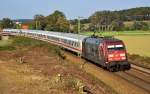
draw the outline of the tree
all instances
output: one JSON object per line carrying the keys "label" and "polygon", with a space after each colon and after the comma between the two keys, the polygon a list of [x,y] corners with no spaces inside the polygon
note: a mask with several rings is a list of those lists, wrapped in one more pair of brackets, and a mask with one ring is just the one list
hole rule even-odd
{"label": "tree", "polygon": [[124,26],[123,22],[118,20],[114,21],[111,23],[111,27],[112,25],[114,32],[115,30],[118,31],[123,30]]}
{"label": "tree", "polygon": [[54,13],[46,17],[46,21],[47,25],[45,29],[51,31],[55,31],[62,32],[60,31],[65,32],[69,31],[69,21],[68,21],[63,13],[57,10],[54,12]]}
{"label": "tree", "polygon": [[69,30],[69,22],[65,19],[67,18],[61,17],[59,17],[56,23],[56,26],[58,26],[58,30],[65,32],[68,32]]}
{"label": "tree", "polygon": [[118,22],[127,21],[136,21],[134,20],[139,21],[150,20],[150,7],[140,7],[138,8],[133,8],[125,10],[115,11],[98,11],[94,13],[94,14],[89,17],[91,24],[92,28],[93,27],[96,25],[106,25],[104,26],[113,24],[116,26],[117,26]]}
{"label": "tree", "polygon": [[133,25],[133,29],[136,30],[148,30],[149,28],[149,27],[148,23],[144,22],[135,21]]}
{"label": "tree", "polygon": [[35,28],[35,29],[44,30],[46,26],[46,24],[45,17],[43,15],[39,14],[38,14],[34,16],[34,24],[33,24]]}
{"label": "tree", "polygon": [[13,28],[14,24],[13,21],[12,21],[8,18],[3,18],[3,20],[1,22],[1,28]]}

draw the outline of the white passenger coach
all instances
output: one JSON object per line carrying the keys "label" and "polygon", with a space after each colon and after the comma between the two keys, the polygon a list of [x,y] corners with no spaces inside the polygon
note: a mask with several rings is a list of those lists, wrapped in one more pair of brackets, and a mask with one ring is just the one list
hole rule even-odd
{"label": "white passenger coach", "polygon": [[65,33],[56,32],[48,31],[36,30],[32,30],[16,29],[3,29],[3,33],[4,32],[10,33],[10,35],[22,36],[29,37],[41,40],[46,41],[51,43],[62,47],[77,53],[80,54],[82,54],[82,43],[83,39],[87,37],[88,36],[78,35],[79,34]]}

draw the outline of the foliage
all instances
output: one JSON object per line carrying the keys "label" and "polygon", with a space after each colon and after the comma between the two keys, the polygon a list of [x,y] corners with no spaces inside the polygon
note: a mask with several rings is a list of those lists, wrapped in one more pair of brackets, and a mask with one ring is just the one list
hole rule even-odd
{"label": "foliage", "polygon": [[139,22],[135,21],[133,25],[133,29],[136,30],[148,30],[149,29],[149,25],[145,22],[141,22],[137,21]]}
{"label": "foliage", "polygon": [[15,50],[15,47],[11,46],[12,44],[12,40],[0,40],[0,51],[4,51],[7,50],[8,51]]}
{"label": "foliage", "polygon": [[0,51],[7,51],[5,50],[10,51],[15,50],[15,47],[11,46],[0,46]]}
{"label": "foliage", "polygon": [[31,24],[30,22],[30,27],[31,29],[46,30],[51,31],[64,32],[68,32],[69,30],[69,21],[68,21],[63,13],[57,10],[55,12],[45,17],[43,15],[39,14],[38,14],[34,16],[34,20]]}
{"label": "foliage", "polygon": [[[130,29],[128,30],[134,29],[132,30],[136,29],[131,27],[125,28],[122,23],[125,21],[136,21],[134,20],[139,21],[150,20],[150,7],[140,7],[138,8],[134,8],[125,10],[117,11],[98,11],[94,13],[94,14],[89,17],[90,23],[91,23],[91,27],[95,26],[96,25],[100,25],[98,26],[105,25],[112,25],[114,27],[113,30],[121,30],[121,29],[125,30]],[[143,29],[141,30],[146,30],[150,29],[146,27],[149,27],[144,23],[137,23],[134,25],[140,25],[140,28],[136,28],[140,30]],[[120,26],[121,24],[121,28]]]}
{"label": "foliage", "polygon": [[[80,23],[83,24],[90,23],[90,20],[88,19],[80,19]],[[70,20],[70,22],[72,25],[76,25],[78,23],[78,19],[73,19],[75,20]]]}
{"label": "foliage", "polygon": [[123,30],[124,26],[123,22],[121,21],[112,21],[111,26],[113,26],[113,30],[119,31]]}
{"label": "foliage", "polygon": [[46,24],[45,17],[43,15],[39,14],[38,14],[34,16],[34,25],[36,29],[44,30],[46,26]]}
{"label": "foliage", "polygon": [[3,18],[3,20],[1,22],[1,28],[13,28],[14,24],[13,21],[12,21],[8,18]]}
{"label": "foliage", "polygon": [[30,46],[31,47],[42,47],[48,44],[44,43],[46,42],[39,41],[32,39],[24,37],[14,37],[12,38],[13,40],[12,46],[17,47],[23,48],[26,47]]}
{"label": "foliage", "polygon": [[100,23],[102,23],[105,19],[105,23],[108,23],[113,21],[114,20],[118,19],[124,21],[126,21],[133,20],[131,21],[136,20],[150,20],[150,14],[149,16],[150,12],[150,7],[141,7],[137,8],[133,8],[125,10],[115,11],[98,11],[94,13],[94,14],[89,17],[89,18],[91,21],[92,23],[94,19],[95,21],[93,22]]}
{"label": "foliage", "polygon": [[[82,19],[80,20],[81,26],[81,32],[84,31],[97,31],[95,30],[104,31],[112,31],[134,30],[150,30],[150,22],[149,24],[142,21],[146,21],[150,20],[150,7],[140,7],[138,8],[133,8],[124,10],[116,11],[106,11],[108,10],[102,11],[97,11],[88,18],[86,19]],[[29,25],[29,29],[33,29],[44,30],[62,32],[70,32],[77,33],[78,29],[78,19],[67,20],[65,15],[63,12],[56,10],[51,14],[47,16],[43,16],[42,14],[38,14],[34,16],[34,20],[30,22],[26,23]],[[125,26],[127,25],[123,23],[126,21],[135,21],[134,23],[129,26]],[[8,27],[13,27],[8,24],[11,22],[7,22],[7,28]],[[1,25],[2,27],[3,25],[3,24]],[[6,25],[4,26],[5,28],[6,26]],[[16,27],[15,25],[13,26]]]}
{"label": "foliage", "polygon": [[60,31],[65,32],[69,31],[69,20],[68,22],[65,16],[62,12],[58,11],[55,11],[54,13],[46,17],[47,25],[45,29],[51,31]]}

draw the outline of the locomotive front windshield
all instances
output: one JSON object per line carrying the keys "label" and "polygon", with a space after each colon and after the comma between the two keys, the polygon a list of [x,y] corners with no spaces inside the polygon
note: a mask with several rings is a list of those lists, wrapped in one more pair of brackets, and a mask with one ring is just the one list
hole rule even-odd
{"label": "locomotive front windshield", "polygon": [[125,47],[122,45],[109,45],[107,47],[109,52],[110,51],[121,50],[125,50]]}

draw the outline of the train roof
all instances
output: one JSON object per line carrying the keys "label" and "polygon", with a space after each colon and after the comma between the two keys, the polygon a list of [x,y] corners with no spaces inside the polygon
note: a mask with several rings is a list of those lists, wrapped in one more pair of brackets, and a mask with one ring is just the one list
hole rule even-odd
{"label": "train roof", "polygon": [[19,29],[3,29],[3,31],[7,31],[11,32],[12,31],[19,32],[23,32],[36,33],[44,35],[53,36],[55,37],[68,39],[77,41],[81,41],[85,38],[89,36],[80,35],[78,34],[68,33],[64,33],[51,31],[47,31],[37,30],[33,30]]}
{"label": "train roof", "polygon": [[121,42],[121,40],[113,37],[108,36],[110,37],[104,36],[100,36],[102,37],[96,36],[92,36],[85,38],[87,39],[89,43],[95,43],[95,42],[99,44],[99,43],[103,42],[107,43],[116,42]]}
{"label": "train roof", "polygon": [[100,39],[99,40],[99,41],[108,42],[113,42],[122,41],[118,39],[117,39],[113,37],[108,36],[110,37],[106,36],[108,37],[104,36],[99,37],[97,36],[89,36],[91,37],[88,36],[76,34],[70,33],[64,33],[60,32],[48,31],[36,30],[32,30],[18,29],[5,29],[2,31],[10,31],[21,32],[19,31],[23,32],[36,33],[45,35],[52,36],[60,38],[73,40],[78,41],[82,41],[86,38]]}
{"label": "train roof", "polygon": [[102,38],[104,42],[120,42],[122,40],[112,37],[104,37]]}
{"label": "train roof", "polygon": [[26,32],[30,32],[34,33],[32,32],[42,34],[44,35],[53,36],[61,38],[67,38],[75,40],[81,40],[81,42],[84,38],[88,37],[86,36],[77,34],[69,33],[65,33],[57,32],[49,31],[35,30],[22,30],[22,31]]}

